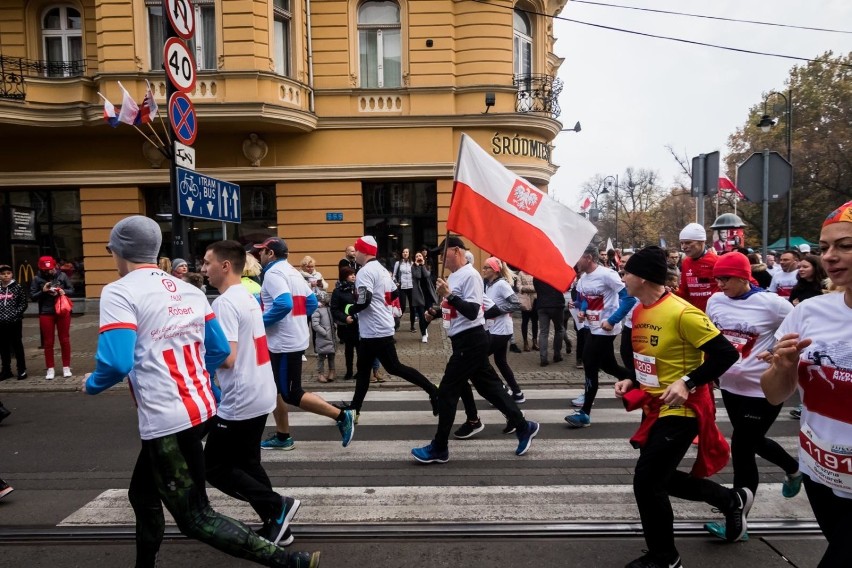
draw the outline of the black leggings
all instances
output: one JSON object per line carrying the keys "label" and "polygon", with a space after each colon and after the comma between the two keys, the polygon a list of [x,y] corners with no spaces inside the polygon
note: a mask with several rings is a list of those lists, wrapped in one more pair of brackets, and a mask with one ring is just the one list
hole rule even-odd
{"label": "black leggings", "polygon": [[350,406],[359,412],[369,389],[370,381],[374,360],[378,359],[388,374],[399,377],[421,388],[429,394],[430,398],[437,396],[438,388],[416,369],[404,365],[399,361],[395,346],[395,341],[393,336],[378,338],[363,338],[359,339],[355,393]]}
{"label": "black leggings", "polygon": [[812,480],[805,474],[803,481],[808,498],[816,519],[828,543],[828,546],[817,568],[844,568],[848,566],[852,555],[852,545],[850,545],[849,536],[852,532],[852,500],[835,495],[831,488]]}
{"label": "black leggings", "polygon": [[792,474],[798,471],[798,462],[775,441],[765,436],[779,414],[782,405],[773,406],[763,397],[749,397],[732,393],[723,389],[722,397],[733,428],[731,439],[731,451],[734,474],[733,484],[736,488],[747,487],[755,494],[759,483],[759,475],[755,457],[757,455],[778,466],[787,474]]}
{"label": "black leggings", "polygon": [[216,512],[210,507],[205,488],[205,462],[201,440],[208,424],[203,423],[178,433],[150,440],[144,440],[131,478],[128,496],[136,517],[136,568],[155,567],[165,528],[163,505],[169,510],[181,532],[188,537],[196,539],[231,555],[269,566],[284,567],[288,565],[289,554],[269,541],[258,536],[246,525]]}
{"label": "black leggings", "polygon": [[351,377],[353,374],[353,368],[355,351],[358,344],[358,337],[357,333],[351,333],[347,332],[341,333],[341,328],[338,326],[338,337],[340,341],[344,346],[344,350],[346,370],[346,375]]}
{"label": "black leggings", "polygon": [[620,342],[620,356],[630,378],[635,381],[635,373],[633,353],[632,342],[632,328],[624,325]]}
{"label": "black leggings", "polygon": [[[426,320],[425,316],[426,310],[426,306],[412,306],[412,319],[416,313],[419,323],[419,328],[421,335],[425,335],[427,329],[430,322]],[[412,329],[413,327],[413,321],[412,323]]]}
{"label": "black leggings", "polygon": [[[522,392],[507,361],[508,342],[512,335],[489,335],[489,355],[494,355],[494,361],[505,381],[514,395]],[[469,381],[459,385],[460,395],[468,420],[475,421],[479,418]]]}
{"label": "black leggings", "polygon": [[410,318],[411,329],[414,329],[415,317],[415,312],[413,304],[413,288],[403,289],[401,287],[399,297],[401,309],[403,314],[405,313],[407,305],[411,307],[409,314]]}
{"label": "black leggings", "polygon": [[590,333],[585,337],[583,356],[585,379],[585,400],[582,411],[589,415],[599,387],[599,370],[602,370],[620,380],[628,377],[628,371],[617,364],[614,352],[614,342],[615,336],[609,335],[598,335]]}
{"label": "black leggings", "polygon": [[527,311],[521,311],[521,327],[523,339],[526,343],[527,339],[530,321],[531,323],[532,336],[531,334],[532,344],[536,344],[538,337],[538,330],[539,326],[538,311],[535,309]]}

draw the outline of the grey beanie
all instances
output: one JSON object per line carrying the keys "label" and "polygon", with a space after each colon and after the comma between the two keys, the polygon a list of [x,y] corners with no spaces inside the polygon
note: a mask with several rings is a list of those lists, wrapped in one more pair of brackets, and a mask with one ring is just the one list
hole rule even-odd
{"label": "grey beanie", "polygon": [[172,266],[171,270],[174,271],[178,268],[183,265],[188,265],[187,261],[181,258],[176,258],[171,261]]}
{"label": "grey beanie", "polygon": [[131,262],[144,263],[156,263],[158,255],[162,242],[162,234],[159,226],[153,219],[139,215],[134,215],[125,218],[118,222],[111,231],[108,246],[116,255]]}

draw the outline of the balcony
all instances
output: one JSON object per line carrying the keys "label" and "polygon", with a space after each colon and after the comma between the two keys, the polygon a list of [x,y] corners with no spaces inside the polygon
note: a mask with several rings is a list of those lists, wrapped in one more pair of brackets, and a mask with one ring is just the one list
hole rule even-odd
{"label": "balcony", "polygon": [[26,77],[46,77],[50,78],[77,77],[84,76],[86,69],[86,60],[59,62],[27,60],[22,58],[14,58],[0,55],[0,100],[26,101]]}
{"label": "balcony", "polygon": [[544,75],[516,75],[512,81],[517,90],[516,111],[520,113],[542,113],[554,119],[558,118],[561,113],[558,101],[558,97],[563,87],[563,82],[555,77]]}

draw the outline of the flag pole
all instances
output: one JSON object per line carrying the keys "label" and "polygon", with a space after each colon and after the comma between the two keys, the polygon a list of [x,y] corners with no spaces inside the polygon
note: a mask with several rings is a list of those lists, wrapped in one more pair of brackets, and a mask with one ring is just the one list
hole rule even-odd
{"label": "flag pole", "polygon": [[160,137],[150,122],[146,122],[147,125],[156,138],[162,146],[164,149],[166,145]]}
{"label": "flag pole", "polygon": [[138,132],[153,146],[162,154],[168,159],[170,159],[170,157],[163,147],[159,146],[136,125],[130,125]]}
{"label": "flag pole", "polygon": [[[461,159],[465,138],[468,136],[462,132],[457,159],[454,169],[453,186],[451,196],[450,209],[452,209],[452,203],[455,192],[455,189],[458,176],[458,170]],[[441,254],[444,259],[446,259],[446,253],[448,246],[448,239],[450,235],[450,231],[447,227],[444,243],[444,248]],[[444,263],[441,268],[441,280],[445,279],[445,274],[446,268]]]}

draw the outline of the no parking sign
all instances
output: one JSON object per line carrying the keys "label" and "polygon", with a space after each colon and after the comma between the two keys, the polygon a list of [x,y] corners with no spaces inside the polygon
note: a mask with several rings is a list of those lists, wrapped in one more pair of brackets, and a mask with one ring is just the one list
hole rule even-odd
{"label": "no parking sign", "polygon": [[173,131],[180,141],[189,146],[193,144],[197,135],[197,122],[194,107],[192,103],[186,95],[182,93],[174,93],[169,100],[168,109]]}

